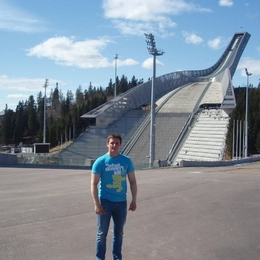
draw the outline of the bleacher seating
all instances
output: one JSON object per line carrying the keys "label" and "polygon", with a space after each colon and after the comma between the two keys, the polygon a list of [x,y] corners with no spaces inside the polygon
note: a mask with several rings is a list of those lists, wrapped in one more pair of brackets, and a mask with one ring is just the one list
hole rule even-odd
{"label": "bleacher seating", "polygon": [[65,149],[60,152],[58,156],[61,157],[65,165],[66,161],[70,165],[84,165],[86,159],[95,159],[99,156],[107,152],[106,139],[109,134],[113,132],[117,132],[121,134],[123,138],[123,145],[130,139],[134,132],[138,127],[150,111],[138,110],[131,110],[115,122],[111,124],[106,128],[98,128],[94,126],[90,127],[77,138]]}
{"label": "bleacher seating", "polygon": [[225,146],[225,142],[228,124],[229,119],[227,114],[223,110],[219,109],[204,109],[199,115],[193,126],[190,130],[189,134],[174,160],[174,165],[179,165],[181,160],[192,161],[219,161],[223,159]]}

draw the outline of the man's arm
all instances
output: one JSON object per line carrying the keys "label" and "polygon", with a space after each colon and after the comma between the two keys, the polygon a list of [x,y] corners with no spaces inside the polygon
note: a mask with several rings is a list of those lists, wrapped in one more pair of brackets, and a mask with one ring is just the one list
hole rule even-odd
{"label": "man's arm", "polygon": [[91,193],[94,203],[95,209],[95,213],[100,215],[104,214],[104,210],[99,201],[98,194],[98,186],[97,188],[100,178],[100,174],[96,174],[92,173],[91,176]]}
{"label": "man's arm", "polygon": [[129,210],[134,211],[135,211],[137,207],[136,203],[137,193],[137,184],[135,176],[135,172],[131,172],[129,173],[128,174],[128,179],[130,184],[130,188],[132,196],[132,200],[129,207]]}

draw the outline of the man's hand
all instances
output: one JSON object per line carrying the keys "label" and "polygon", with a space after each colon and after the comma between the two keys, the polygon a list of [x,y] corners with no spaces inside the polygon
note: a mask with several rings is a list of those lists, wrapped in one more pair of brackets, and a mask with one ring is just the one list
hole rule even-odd
{"label": "man's hand", "polygon": [[102,206],[103,205],[98,204],[100,205],[95,205],[95,212],[96,214],[101,215],[105,214],[105,212]]}
{"label": "man's hand", "polygon": [[98,190],[97,186],[99,182],[100,179],[100,175],[98,174],[93,174],[92,172],[91,179],[91,192],[95,207],[95,213],[99,215],[101,215],[105,214],[104,210],[102,206],[99,201],[98,194]]}
{"label": "man's hand", "polygon": [[130,185],[131,192],[132,196],[132,200],[129,206],[129,210],[134,211],[135,211],[137,207],[136,203],[137,191],[137,185],[135,176],[135,172],[129,172],[128,175],[128,177]]}
{"label": "man's hand", "polygon": [[129,210],[131,211],[135,211],[137,207],[136,204],[136,202],[132,201],[129,206]]}

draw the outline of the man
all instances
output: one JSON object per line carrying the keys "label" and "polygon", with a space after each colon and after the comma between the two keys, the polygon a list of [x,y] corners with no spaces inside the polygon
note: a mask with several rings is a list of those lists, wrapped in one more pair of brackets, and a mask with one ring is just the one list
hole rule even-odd
{"label": "man", "polygon": [[106,239],[109,227],[111,216],[113,220],[113,243],[112,248],[113,260],[122,260],[122,252],[123,229],[126,221],[127,209],[127,177],[129,182],[132,198],[128,209],[135,212],[136,208],[137,186],[133,164],[130,158],[119,153],[122,141],[121,135],[117,134],[110,134],[107,139],[107,144],[108,152],[104,155],[98,158],[93,165],[91,179],[91,191],[97,216],[96,256],[96,260],[104,260],[106,252]]}

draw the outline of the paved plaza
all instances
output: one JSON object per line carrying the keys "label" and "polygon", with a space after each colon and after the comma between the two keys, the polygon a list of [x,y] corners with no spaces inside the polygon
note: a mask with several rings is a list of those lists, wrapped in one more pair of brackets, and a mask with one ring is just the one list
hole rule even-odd
{"label": "paved plaza", "polygon": [[[123,260],[256,260],[260,260],[260,163],[242,165],[226,167],[153,169],[136,171],[138,186],[138,207],[136,212],[129,212],[125,232],[123,248]],[[0,168],[0,260],[95,260],[95,249],[96,218],[92,199],[90,193],[90,170],[77,170],[18,168]],[[111,231],[108,238],[107,260],[111,260]]]}

